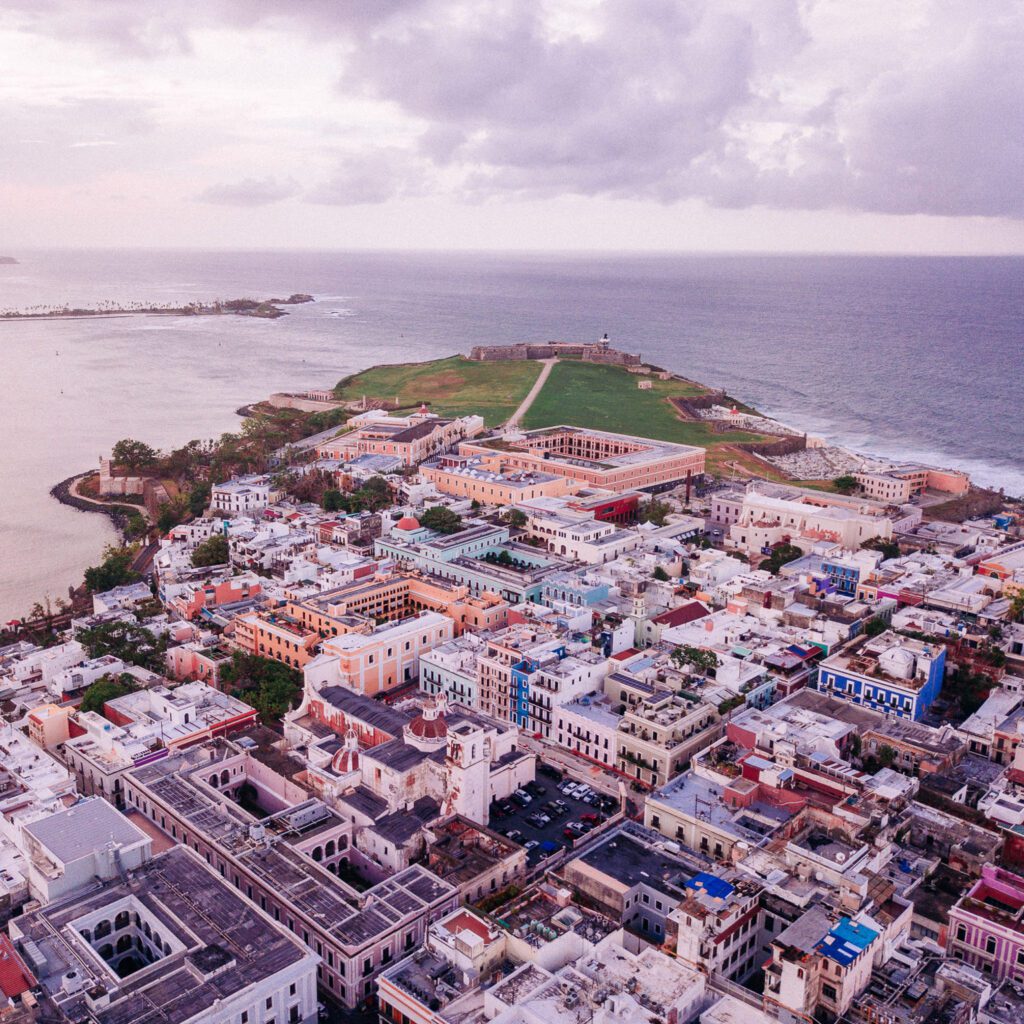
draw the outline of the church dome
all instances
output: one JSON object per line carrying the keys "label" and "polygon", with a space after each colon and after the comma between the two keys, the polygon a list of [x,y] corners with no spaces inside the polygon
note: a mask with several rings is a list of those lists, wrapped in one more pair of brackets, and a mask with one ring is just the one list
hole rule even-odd
{"label": "church dome", "polygon": [[346,730],[344,746],[335,753],[331,761],[332,770],[338,774],[344,775],[359,769],[359,759],[360,755],[357,734],[351,726]]}
{"label": "church dome", "polygon": [[409,516],[403,516],[398,522],[394,528],[398,530],[409,531],[414,531],[420,529],[420,523],[415,517]]}
{"label": "church dome", "polygon": [[340,774],[347,774],[358,769],[359,765],[359,754],[358,750],[352,750],[344,748],[337,751],[332,760],[332,768],[335,773]]}
{"label": "church dome", "polygon": [[447,706],[443,695],[439,694],[435,699],[427,702],[424,706],[420,715],[413,719],[406,727],[410,737],[428,742],[432,741],[436,742],[446,739],[448,730],[444,715]]}
{"label": "church dome", "polygon": [[447,724],[443,717],[428,718],[424,713],[410,721],[409,728],[411,733],[415,736],[426,739],[438,739],[447,735]]}

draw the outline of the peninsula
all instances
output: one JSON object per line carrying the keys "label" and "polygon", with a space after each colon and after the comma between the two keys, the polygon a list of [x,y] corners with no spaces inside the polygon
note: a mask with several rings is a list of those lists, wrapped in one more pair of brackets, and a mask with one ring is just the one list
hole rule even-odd
{"label": "peninsula", "polygon": [[171,316],[202,316],[233,315],[272,319],[288,315],[280,306],[303,304],[314,301],[314,296],[304,293],[295,293],[286,298],[273,298],[262,300],[250,298],[243,298],[205,303],[193,302],[182,305],[133,303],[123,304],[105,303],[89,308],[67,306],[36,308],[25,310],[0,310],[0,320],[26,320],[75,319],[140,315]]}

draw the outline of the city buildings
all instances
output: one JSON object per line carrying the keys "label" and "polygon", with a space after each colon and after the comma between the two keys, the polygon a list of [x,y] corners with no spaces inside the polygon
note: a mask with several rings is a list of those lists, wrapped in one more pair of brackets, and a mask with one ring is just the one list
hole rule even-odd
{"label": "city buildings", "polygon": [[920,719],[939,694],[943,682],[946,650],[942,644],[930,644],[887,631],[878,636],[857,640],[847,648],[822,660],[819,669],[818,688],[831,696],[870,708],[898,718]]}
{"label": "city buildings", "polygon": [[558,426],[506,437],[500,441],[463,442],[459,447],[460,454],[477,457],[484,468],[500,471],[502,467],[513,470],[560,475],[578,484],[613,491],[656,488],[698,476],[704,472],[704,449],[696,447],[578,427]]}

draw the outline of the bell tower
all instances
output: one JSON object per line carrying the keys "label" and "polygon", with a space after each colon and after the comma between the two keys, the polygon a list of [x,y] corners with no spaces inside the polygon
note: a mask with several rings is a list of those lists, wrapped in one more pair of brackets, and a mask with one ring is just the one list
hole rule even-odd
{"label": "bell tower", "polygon": [[448,814],[459,814],[481,825],[487,825],[489,816],[489,785],[490,761],[487,736],[484,730],[468,721],[463,721],[448,730],[445,764],[446,788],[444,811]]}

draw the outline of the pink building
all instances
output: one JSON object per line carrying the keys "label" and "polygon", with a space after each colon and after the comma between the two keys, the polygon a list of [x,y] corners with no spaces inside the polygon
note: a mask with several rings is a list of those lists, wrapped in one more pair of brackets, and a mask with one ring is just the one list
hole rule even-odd
{"label": "pink building", "polygon": [[1013,978],[1018,981],[1024,980],[1024,878],[990,864],[984,866],[982,876],[950,911],[947,954],[954,956],[995,979]]}

